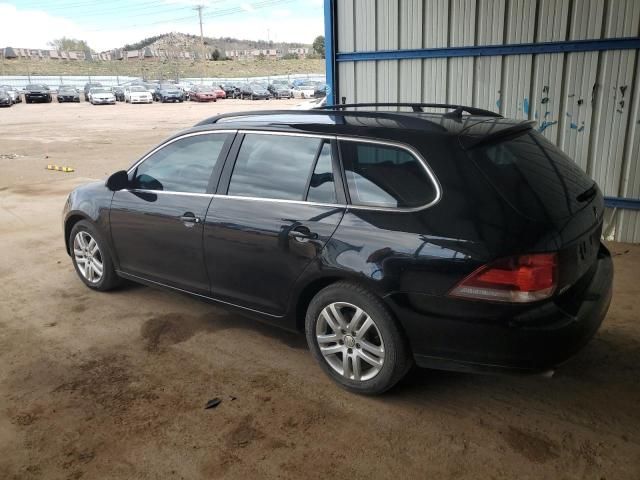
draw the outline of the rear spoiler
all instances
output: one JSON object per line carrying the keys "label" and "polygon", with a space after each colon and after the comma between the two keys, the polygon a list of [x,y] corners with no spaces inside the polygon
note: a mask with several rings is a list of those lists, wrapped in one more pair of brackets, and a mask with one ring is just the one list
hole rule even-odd
{"label": "rear spoiler", "polygon": [[464,148],[468,150],[471,149],[505,140],[506,138],[514,137],[531,130],[536,123],[535,121],[526,121],[494,132],[473,140],[464,145]]}

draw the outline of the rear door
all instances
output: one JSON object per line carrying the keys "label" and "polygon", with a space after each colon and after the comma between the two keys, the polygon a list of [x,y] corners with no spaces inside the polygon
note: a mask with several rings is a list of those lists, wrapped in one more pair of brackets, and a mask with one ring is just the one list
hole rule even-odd
{"label": "rear door", "polygon": [[232,142],[234,132],[203,132],[183,136],[169,142],[153,152],[130,172],[133,188],[115,192],[111,205],[110,218],[112,240],[122,271],[145,279],[202,294],[208,294],[209,283],[204,262],[202,240],[204,219],[226,154]]}
{"label": "rear door", "polygon": [[311,261],[318,256],[340,222],[345,211],[344,194],[338,180],[334,140],[327,137],[260,132],[247,132],[237,137],[223,173],[218,191],[207,213],[204,229],[205,256],[213,297],[233,304],[274,315],[282,315],[286,310],[290,292],[296,280]]}

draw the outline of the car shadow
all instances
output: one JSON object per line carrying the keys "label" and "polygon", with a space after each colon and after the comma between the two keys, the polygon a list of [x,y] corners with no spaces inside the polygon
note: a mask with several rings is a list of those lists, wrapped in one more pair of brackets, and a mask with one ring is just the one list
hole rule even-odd
{"label": "car shadow", "polygon": [[547,378],[540,375],[492,375],[459,373],[415,368],[392,390],[386,393],[382,401],[404,405],[434,408],[447,410],[454,414],[474,414],[485,418],[497,416],[502,409],[523,413],[541,414],[578,425],[591,425],[599,431],[611,433],[620,430],[614,426],[621,425],[635,437],[640,435],[640,416],[637,409],[640,404],[640,340],[626,335],[623,329],[611,327],[602,331],[577,355],[557,368],[553,377]]}

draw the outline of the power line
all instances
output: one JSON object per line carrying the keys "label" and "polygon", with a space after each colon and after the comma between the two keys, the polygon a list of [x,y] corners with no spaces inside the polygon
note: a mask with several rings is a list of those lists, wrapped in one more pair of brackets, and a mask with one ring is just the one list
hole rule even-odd
{"label": "power line", "polygon": [[[180,23],[191,22],[193,19],[192,15],[183,17],[147,23],[141,23],[126,25],[119,25],[120,29],[126,28],[145,27],[173,23]],[[216,18],[232,15],[237,13],[246,12],[245,8],[235,6],[237,7],[228,7],[225,9],[219,9],[214,12],[206,14],[203,14],[203,19]],[[292,3],[297,0],[261,0],[250,5],[255,10],[283,4]],[[111,28],[103,28],[100,29],[88,30],[92,33],[114,30]]]}

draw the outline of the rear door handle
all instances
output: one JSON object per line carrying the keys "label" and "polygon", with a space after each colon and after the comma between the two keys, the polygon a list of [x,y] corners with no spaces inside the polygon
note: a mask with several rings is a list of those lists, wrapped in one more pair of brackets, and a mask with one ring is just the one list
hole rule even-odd
{"label": "rear door handle", "polygon": [[180,217],[180,220],[188,226],[192,226],[194,224],[198,224],[202,221],[201,220],[200,218],[195,216],[192,212],[186,212],[185,214]]}
{"label": "rear door handle", "polygon": [[289,232],[289,236],[298,240],[316,239],[318,238],[318,234],[310,231],[308,227],[300,225],[293,229]]}

